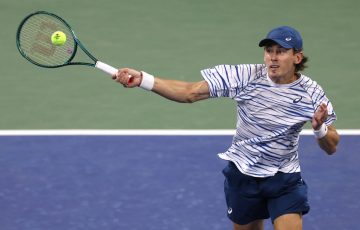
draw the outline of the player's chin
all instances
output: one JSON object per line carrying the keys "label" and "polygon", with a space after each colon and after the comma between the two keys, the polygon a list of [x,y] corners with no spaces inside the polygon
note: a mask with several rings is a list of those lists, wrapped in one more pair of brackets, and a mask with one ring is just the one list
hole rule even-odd
{"label": "player's chin", "polygon": [[283,75],[282,75],[279,73],[269,73],[268,76],[274,83],[276,83],[280,84],[283,80]]}
{"label": "player's chin", "polygon": [[279,78],[280,75],[278,71],[274,70],[270,70],[269,72],[268,70],[268,75],[271,79],[275,79]]}

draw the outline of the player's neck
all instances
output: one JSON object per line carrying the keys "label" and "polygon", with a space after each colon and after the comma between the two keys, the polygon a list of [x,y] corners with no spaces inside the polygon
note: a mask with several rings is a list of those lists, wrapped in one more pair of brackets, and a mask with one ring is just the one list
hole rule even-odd
{"label": "player's neck", "polygon": [[274,77],[270,77],[271,80],[276,84],[291,84],[291,83],[296,81],[300,78],[300,74],[296,73],[294,73],[290,75],[278,76]]}

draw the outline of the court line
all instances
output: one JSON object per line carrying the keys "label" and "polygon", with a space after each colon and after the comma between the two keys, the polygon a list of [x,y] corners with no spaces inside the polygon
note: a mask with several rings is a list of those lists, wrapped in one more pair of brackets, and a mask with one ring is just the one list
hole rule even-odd
{"label": "court line", "polygon": [[[79,135],[92,136],[153,136],[216,136],[231,136],[235,134],[235,130],[223,129],[201,129],[197,130],[177,129],[148,129],[150,130],[140,129],[109,130],[103,129],[54,129],[48,130],[0,130],[0,136],[58,136],[75,136]],[[341,129],[337,130],[340,135],[360,135],[360,129]],[[301,135],[313,135],[312,130],[306,129],[301,132]]]}

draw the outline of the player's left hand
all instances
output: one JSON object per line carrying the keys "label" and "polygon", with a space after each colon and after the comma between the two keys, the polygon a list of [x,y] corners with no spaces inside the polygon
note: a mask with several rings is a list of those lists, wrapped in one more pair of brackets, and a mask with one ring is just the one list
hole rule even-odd
{"label": "player's left hand", "polygon": [[320,105],[316,111],[312,119],[312,127],[315,131],[316,130],[320,129],[321,125],[325,122],[328,116],[328,112],[326,104],[325,105],[324,103]]}

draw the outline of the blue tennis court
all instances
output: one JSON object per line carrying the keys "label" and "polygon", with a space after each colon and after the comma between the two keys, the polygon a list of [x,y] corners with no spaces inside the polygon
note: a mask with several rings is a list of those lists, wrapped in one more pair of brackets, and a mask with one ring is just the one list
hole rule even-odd
{"label": "blue tennis court", "polygon": [[[0,136],[0,207],[1,211],[0,220],[1,229],[10,230],[82,230],[103,229],[109,230],[130,229],[134,230],[147,229],[166,230],[170,229],[179,230],[231,229],[232,225],[226,216],[226,209],[223,191],[223,177],[220,171],[227,163],[217,158],[217,153],[226,149],[231,141],[231,136],[197,136]],[[360,143],[359,135],[343,136],[336,155],[329,157],[318,148],[313,136],[302,136],[300,146],[302,169],[305,180],[309,186],[311,210],[304,218],[304,229],[312,230],[321,229],[358,229],[357,218],[360,214],[360,203],[358,197],[360,190],[359,180],[360,170],[358,166]],[[266,229],[272,229],[271,223],[267,222]]]}

